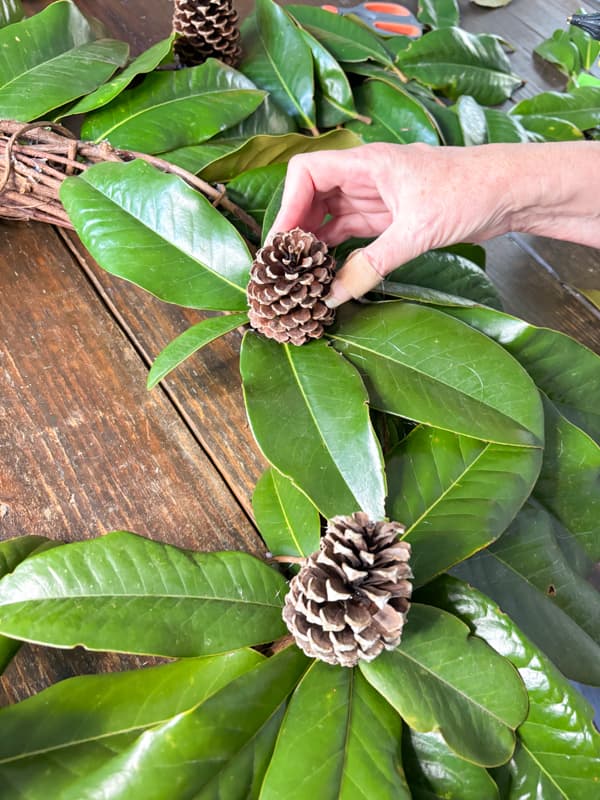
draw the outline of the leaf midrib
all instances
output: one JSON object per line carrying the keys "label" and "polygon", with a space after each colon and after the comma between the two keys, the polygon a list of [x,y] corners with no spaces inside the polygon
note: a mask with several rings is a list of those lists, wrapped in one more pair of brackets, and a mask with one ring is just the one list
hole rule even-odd
{"label": "leaf midrib", "polygon": [[285,504],[283,502],[277,484],[275,471],[272,478],[274,490],[286,524],[291,538],[299,554],[303,556],[307,555],[304,550],[300,545],[290,521]]}
{"label": "leaf midrib", "polygon": [[165,106],[187,101],[201,97],[210,99],[210,95],[224,95],[235,92],[243,92],[244,94],[261,95],[265,96],[265,93],[257,89],[228,88],[226,89],[212,89],[208,91],[187,94],[183,97],[171,98],[162,102],[153,104],[133,113],[126,117],[121,119],[111,127],[107,129],[93,141],[97,144],[121,127],[128,124],[133,120],[146,113],[152,112]]}
{"label": "leaf midrib", "polygon": [[[175,244],[149,225],[149,223],[135,215],[131,210],[125,208],[95,185],[89,181],[84,177],[74,178],[74,180],[82,180],[86,185],[92,189],[101,197],[112,204],[130,218],[135,221],[167,245],[191,260],[201,268],[243,294],[246,296],[246,289],[238,285],[221,273],[200,261],[197,257],[179,248]],[[234,313],[244,313],[235,311]]]}
{"label": "leaf midrib", "polygon": [[[343,342],[351,347],[363,350],[373,355],[377,358],[397,364],[418,374],[429,380],[466,397],[492,411],[515,425],[530,436],[536,439],[538,438],[530,429],[525,427],[522,423],[491,405],[462,390],[457,389],[439,378],[432,375],[421,370],[415,365],[406,363],[395,359],[389,355],[373,349],[353,339],[347,339],[340,335],[335,333],[329,333],[325,335],[334,340]],[[524,444],[520,442],[492,442],[492,440],[480,440],[483,441],[489,441],[492,443],[518,447],[539,448],[541,445],[529,444]]]}
{"label": "leaf midrib", "polygon": [[283,347],[291,369],[294,378],[298,386],[301,395],[305,403],[308,413],[331,460],[351,495],[356,500],[353,490],[349,486],[332,453],[328,443],[323,434],[308,399],[298,373],[292,360],[289,349],[290,345],[284,343]]}
{"label": "leaf midrib", "polygon": [[[270,608],[282,608],[281,604],[252,600],[246,600],[237,598],[223,597],[216,595],[172,594],[163,593],[149,594],[119,593],[105,593],[91,594],[68,594],[29,599],[0,604],[0,608],[6,609],[16,605],[32,605],[38,603],[76,599],[81,600],[115,599],[119,598],[130,599],[144,599],[152,601],[167,599],[189,600],[198,601],[205,600],[217,602],[230,603],[238,605],[259,606]],[[3,625],[0,621],[0,630]]]}

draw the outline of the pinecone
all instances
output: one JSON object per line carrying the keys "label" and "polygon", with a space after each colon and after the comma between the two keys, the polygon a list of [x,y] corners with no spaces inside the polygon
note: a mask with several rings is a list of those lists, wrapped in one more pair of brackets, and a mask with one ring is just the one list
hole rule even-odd
{"label": "pinecone", "polygon": [[249,320],[252,327],[280,343],[290,342],[300,346],[310,339],[318,339],[324,334],[324,328],[334,321],[335,311],[327,307],[323,301],[333,277],[334,261],[328,250],[327,245],[319,240],[312,233],[296,228],[288,232],[277,233],[270,244],[265,246],[258,251],[251,269],[248,287]]}
{"label": "pinecone", "polygon": [[174,53],[178,67],[190,67],[201,64],[209,57],[216,58],[229,65],[236,66],[241,57],[240,36],[238,25],[238,14],[232,5],[232,0],[174,0],[173,30],[179,35],[174,42]]}
{"label": "pinecone", "polygon": [[290,581],[290,590],[285,599],[283,617],[298,646],[309,656],[334,664],[351,667],[361,659],[371,661],[385,649],[394,649],[400,642],[402,630],[410,604],[412,572],[408,563],[411,548],[408,542],[396,540],[406,529],[397,522],[372,522],[365,513],[360,512],[349,516],[338,516],[329,521],[327,531],[320,543],[320,550],[310,555],[300,572]]}

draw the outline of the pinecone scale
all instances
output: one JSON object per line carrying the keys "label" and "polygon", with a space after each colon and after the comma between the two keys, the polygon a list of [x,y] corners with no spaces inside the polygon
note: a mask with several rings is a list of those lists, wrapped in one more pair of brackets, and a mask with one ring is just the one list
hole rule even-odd
{"label": "pinecone scale", "polygon": [[174,44],[174,52],[177,65],[181,67],[192,67],[200,64],[210,57],[216,58],[231,66],[236,66],[241,58],[240,35],[238,24],[238,12],[233,8],[232,0],[174,0],[173,29],[178,35]]}
{"label": "pinecone scale", "polygon": [[385,649],[393,649],[399,644],[412,593],[412,573],[409,565],[410,543],[397,540],[405,528],[397,522],[372,522],[365,513],[356,513],[349,517],[336,517],[329,522],[326,534],[321,538],[320,550],[310,556],[301,570],[290,582],[290,590],[285,600],[283,617],[298,646],[308,655],[329,663],[352,667],[360,660],[371,661]]}
{"label": "pinecone scale", "polygon": [[300,345],[311,339],[321,338],[325,328],[334,321],[334,310],[327,307],[324,302],[334,275],[334,263],[326,244],[317,239],[312,233],[296,228],[290,231],[276,234],[270,243],[259,250],[252,265],[247,292],[250,307],[249,320],[251,325],[266,336],[279,342]]}

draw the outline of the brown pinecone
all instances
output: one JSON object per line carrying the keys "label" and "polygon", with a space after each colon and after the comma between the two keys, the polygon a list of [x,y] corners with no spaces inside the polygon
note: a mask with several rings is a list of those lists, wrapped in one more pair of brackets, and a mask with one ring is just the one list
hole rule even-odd
{"label": "brown pinecone", "polygon": [[251,269],[247,293],[250,307],[249,320],[252,327],[280,343],[303,344],[310,339],[318,339],[324,334],[324,328],[334,321],[335,311],[327,307],[323,301],[334,275],[334,261],[326,245],[309,232],[296,228],[290,231],[275,234],[270,244],[265,246],[258,251]]}
{"label": "brown pinecone", "polygon": [[178,67],[190,67],[201,64],[209,57],[216,58],[229,65],[236,66],[241,59],[240,35],[238,24],[238,14],[232,5],[232,0],[174,0],[173,31],[179,34],[174,44],[174,53]]}
{"label": "brown pinecone", "polygon": [[397,540],[406,528],[397,522],[372,522],[365,513],[359,512],[349,516],[338,516],[329,521],[326,534],[321,538],[320,550],[310,555],[300,572],[290,581],[290,590],[285,599],[283,617],[298,646],[308,655],[331,664],[354,667],[360,659],[371,661],[385,649],[394,649],[400,642],[402,630],[410,604],[412,572],[408,563],[411,548],[408,542]]}

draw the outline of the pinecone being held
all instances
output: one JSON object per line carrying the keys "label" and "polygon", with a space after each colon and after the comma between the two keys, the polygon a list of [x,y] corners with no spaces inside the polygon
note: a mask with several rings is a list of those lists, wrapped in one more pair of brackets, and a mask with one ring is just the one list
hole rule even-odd
{"label": "pinecone being held", "polygon": [[397,522],[372,522],[365,513],[359,512],[349,516],[338,516],[329,521],[326,534],[321,539],[319,551],[311,554],[298,574],[290,581],[290,590],[285,599],[283,617],[298,646],[308,655],[331,664],[354,667],[360,659],[371,661],[385,649],[392,650],[399,644],[403,627],[410,604],[412,572],[408,563],[411,548],[408,542],[397,540],[406,528]]}
{"label": "pinecone being held", "polygon": [[238,12],[233,8],[232,0],[174,0],[173,31],[179,34],[174,44],[174,53],[178,67],[192,67],[200,64],[210,57],[216,58],[231,66],[236,66],[241,57],[240,36],[238,25]]}
{"label": "pinecone being held", "polygon": [[265,246],[258,251],[251,269],[247,293],[250,307],[249,316],[250,325],[266,336],[280,342],[301,345],[310,339],[318,339],[324,334],[324,328],[334,321],[335,311],[327,307],[323,301],[334,275],[334,261],[326,245],[309,232],[295,228],[290,231],[275,234],[270,244]]}

